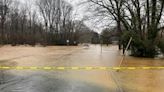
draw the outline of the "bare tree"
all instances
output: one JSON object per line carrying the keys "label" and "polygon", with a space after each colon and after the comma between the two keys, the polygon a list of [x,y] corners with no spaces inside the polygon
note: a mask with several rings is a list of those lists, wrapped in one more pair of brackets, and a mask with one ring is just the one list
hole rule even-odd
{"label": "bare tree", "polygon": [[[58,20],[60,19],[59,15],[60,17],[60,11],[59,13],[60,9],[60,5],[59,7],[60,0],[39,0],[38,2],[37,0],[37,5],[39,8],[41,14],[44,20],[45,28],[47,32],[53,33],[54,25],[55,23],[58,24]],[[57,25],[56,28],[58,27]]]}
{"label": "bare tree", "polygon": [[[95,10],[97,15],[100,16],[106,17],[110,17],[114,20],[115,20],[117,24],[117,28],[119,36],[121,37],[122,32],[121,25],[121,20],[122,16],[121,16],[123,12],[122,13],[123,9],[123,6],[124,0],[86,0],[88,1],[86,2],[91,4],[91,6],[96,7]],[[121,38],[119,38],[119,49],[121,49]]]}
{"label": "bare tree", "polygon": [[70,39],[69,35],[70,37],[71,33],[70,35],[71,31],[71,30],[74,30],[70,27],[73,27],[72,16],[72,6],[70,4],[63,1],[63,3],[61,3],[61,16],[62,30],[63,28],[62,32],[63,30],[62,34],[65,40],[68,39]]}
{"label": "bare tree", "polygon": [[70,39],[70,36],[74,35],[73,34],[73,29],[74,25],[72,15],[73,8],[72,7],[69,3],[63,0],[39,0],[41,1],[37,2],[37,7],[38,5],[41,14],[43,18],[45,26],[45,30],[46,29],[48,34],[51,35],[49,39],[50,42],[48,43],[54,43],[55,39],[58,42],[62,41],[60,42],[62,43],[66,43],[66,39]]}
{"label": "bare tree", "polygon": [[5,35],[4,31],[4,27],[6,20],[7,15],[9,12],[9,8],[12,2],[12,0],[1,0],[0,3],[0,14],[1,28],[1,38],[2,42],[1,40],[2,44],[3,42],[5,39],[4,40]]}

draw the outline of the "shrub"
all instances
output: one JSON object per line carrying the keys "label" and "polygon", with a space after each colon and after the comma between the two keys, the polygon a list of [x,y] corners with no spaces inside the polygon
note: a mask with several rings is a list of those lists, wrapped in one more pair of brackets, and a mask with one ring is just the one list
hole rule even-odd
{"label": "shrub", "polygon": [[131,47],[130,47],[132,54],[132,56],[141,57],[148,57],[152,58],[155,57],[156,53],[157,53],[155,48],[155,44],[153,44],[154,42],[154,40],[143,39],[145,40],[141,39],[142,38],[138,35],[133,33],[127,32],[125,32],[122,37],[122,43],[125,47],[127,45],[130,38],[131,37],[133,37],[133,39],[131,43]]}
{"label": "shrub", "polygon": [[158,45],[158,46],[163,54],[164,54],[164,39],[161,39]]}

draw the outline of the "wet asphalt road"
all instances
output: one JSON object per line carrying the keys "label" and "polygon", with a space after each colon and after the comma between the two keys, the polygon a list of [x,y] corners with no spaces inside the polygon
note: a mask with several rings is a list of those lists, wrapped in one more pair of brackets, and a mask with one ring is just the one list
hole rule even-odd
{"label": "wet asphalt road", "polygon": [[[115,75],[111,74],[111,72],[107,71],[102,71],[98,70],[88,71],[81,70],[77,71],[69,70],[71,71],[65,70],[67,71],[44,71],[38,70],[34,71],[26,70],[10,70],[8,71],[1,71],[0,75],[2,83],[4,83],[0,85],[0,92],[121,92],[121,89],[119,87],[119,83],[117,83],[117,79]],[[1,65],[20,66],[80,66],[117,66],[120,58],[119,57],[119,53],[117,50],[116,46],[104,47],[103,48],[103,53],[101,53],[101,49],[100,46],[92,45],[89,49],[85,49],[82,47],[60,47],[38,48],[15,48],[7,49],[5,48],[1,51],[5,52],[2,56]],[[13,52],[16,51],[18,52]]]}
{"label": "wet asphalt road", "polygon": [[20,77],[13,80],[9,83],[7,83],[3,85],[2,84],[0,88],[1,90],[0,92],[109,92],[109,90],[112,92],[116,92],[113,90],[111,90],[109,89],[104,87],[98,86],[94,84],[86,83],[82,81],[71,80],[51,77],[47,75],[41,75],[43,74],[35,75],[35,74],[29,77]]}

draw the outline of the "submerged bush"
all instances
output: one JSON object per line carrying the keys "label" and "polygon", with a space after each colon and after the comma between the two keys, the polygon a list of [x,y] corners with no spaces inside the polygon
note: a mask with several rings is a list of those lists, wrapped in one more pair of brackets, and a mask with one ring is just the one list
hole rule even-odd
{"label": "submerged bush", "polygon": [[158,45],[158,46],[163,54],[164,54],[164,39],[161,39]]}
{"label": "submerged bush", "polygon": [[145,39],[141,39],[141,37],[140,36],[133,33],[127,32],[125,32],[122,37],[122,43],[125,47],[127,45],[130,38],[131,37],[133,37],[133,39],[130,46],[132,56],[141,57],[148,57],[152,58],[155,57],[156,53],[157,54],[155,47],[156,47],[154,41],[154,40]]}
{"label": "submerged bush", "polygon": [[145,57],[151,57],[151,58],[155,57],[156,53],[157,53],[155,48],[155,44],[152,44],[155,42],[152,40],[147,40],[149,39],[143,40],[141,40],[140,37],[134,37],[132,43],[132,53],[134,56]]}

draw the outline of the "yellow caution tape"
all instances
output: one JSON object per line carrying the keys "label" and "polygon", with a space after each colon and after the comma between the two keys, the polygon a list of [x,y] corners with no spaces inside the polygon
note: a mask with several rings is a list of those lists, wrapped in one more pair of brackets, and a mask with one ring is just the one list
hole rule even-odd
{"label": "yellow caution tape", "polygon": [[0,70],[12,70],[10,69],[15,70],[163,70],[164,68],[164,67],[26,67],[20,66],[14,67],[4,66],[0,66]]}

